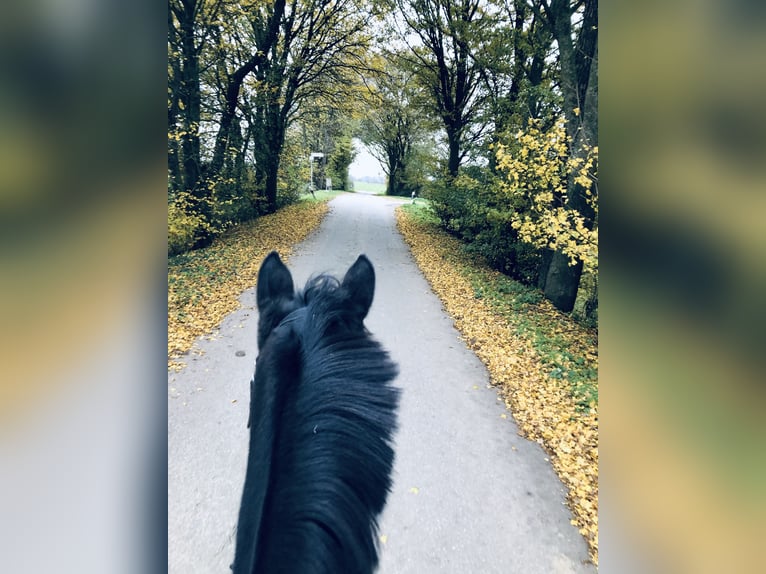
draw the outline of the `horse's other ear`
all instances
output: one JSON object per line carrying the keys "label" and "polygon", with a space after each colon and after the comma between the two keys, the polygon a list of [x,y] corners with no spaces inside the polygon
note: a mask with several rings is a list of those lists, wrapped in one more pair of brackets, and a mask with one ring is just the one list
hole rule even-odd
{"label": "horse's other ear", "polygon": [[350,301],[355,307],[361,319],[366,316],[373,300],[375,285],[375,273],[372,265],[368,258],[364,255],[360,255],[354,264],[350,267],[345,276],[342,283],[342,287],[346,290]]}
{"label": "horse's other ear", "polygon": [[292,277],[287,267],[283,264],[276,251],[272,251],[264,260],[259,271],[257,283],[257,304],[259,309],[263,309],[274,302],[281,299],[289,299],[293,297],[294,289]]}

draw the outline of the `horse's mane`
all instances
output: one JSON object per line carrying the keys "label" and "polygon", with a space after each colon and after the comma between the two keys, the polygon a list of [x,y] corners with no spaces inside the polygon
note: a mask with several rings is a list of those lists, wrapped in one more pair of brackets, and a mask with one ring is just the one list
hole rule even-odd
{"label": "horse's mane", "polygon": [[[265,316],[267,322],[276,322],[261,348],[251,394],[251,440],[249,465],[258,464],[257,470],[248,470],[237,536],[237,557],[234,572],[356,573],[371,572],[377,565],[377,516],[383,509],[390,486],[393,461],[392,435],[395,429],[399,391],[390,384],[397,374],[397,367],[364,327],[351,306],[344,288],[336,278],[324,274],[310,279],[303,290],[290,301],[282,301],[274,317]],[[253,551],[241,558],[240,551],[249,544]]]}

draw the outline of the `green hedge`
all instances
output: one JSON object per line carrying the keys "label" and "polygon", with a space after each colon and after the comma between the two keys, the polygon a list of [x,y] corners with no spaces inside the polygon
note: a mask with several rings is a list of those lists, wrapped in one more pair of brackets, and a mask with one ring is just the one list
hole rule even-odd
{"label": "green hedge", "polygon": [[537,283],[542,257],[540,251],[529,244],[520,242],[516,232],[510,225],[512,211],[525,208],[515,204],[500,191],[492,174],[484,168],[470,167],[465,169],[454,179],[442,177],[429,184],[426,192],[435,213],[446,230],[466,242],[466,249],[483,257],[492,267],[522,282],[533,285]]}

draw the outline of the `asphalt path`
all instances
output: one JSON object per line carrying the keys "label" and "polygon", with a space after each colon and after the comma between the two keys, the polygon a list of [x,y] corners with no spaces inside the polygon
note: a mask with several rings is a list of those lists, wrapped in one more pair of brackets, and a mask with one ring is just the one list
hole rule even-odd
{"label": "asphalt path", "polygon": [[[573,525],[565,500],[565,491],[539,444],[523,439],[495,389],[489,388],[486,368],[466,346],[415,263],[395,226],[394,210],[398,200],[359,194],[343,194],[331,201],[330,212],[318,230],[298,246],[288,263],[297,285],[303,285],[312,273],[330,272],[341,277],[361,252],[372,260],[377,276],[375,299],[365,324],[401,367],[397,384],[402,390],[393,490],[381,519],[381,574],[468,573],[503,573],[546,574],[596,572],[588,560],[586,544]],[[203,336],[186,359],[185,370],[168,374],[168,564],[171,574],[226,573],[233,557],[236,520],[247,457],[249,384],[256,355],[257,314],[254,288],[242,293],[242,307],[227,317],[211,340]]]}

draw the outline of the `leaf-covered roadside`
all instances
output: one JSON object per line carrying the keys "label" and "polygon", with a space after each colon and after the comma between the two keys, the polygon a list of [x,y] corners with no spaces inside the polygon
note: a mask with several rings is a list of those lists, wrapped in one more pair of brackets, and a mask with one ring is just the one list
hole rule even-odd
{"label": "leaf-covered roadside", "polygon": [[568,490],[568,503],[574,515],[573,521],[587,541],[592,561],[598,565],[598,413],[596,377],[598,363],[596,333],[585,329],[541,298],[536,300],[503,292],[502,286],[509,284],[497,273],[482,266],[464,253],[459,242],[409,209],[398,208],[396,214],[398,227],[423,273],[441,300],[467,344],[487,366],[492,384],[500,388],[507,407],[511,410],[523,435],[543,445],[550,455],[555,470]]}
{"label": "leaf-covered roadside", "polygon": [[239,307],[239,294],[255,284],[260,263],[270,251],[276,250],[284,257],[289,257],[295,244],[303,240],[318,226],[328,209],[327,202],[302,201],[279,210],[275,213],[238,226],[216,240],[209,247],[168,258],[168,355],[169,367],[178,370],[183,364],[175,360],[188,351],[197,338],[214,330],[225,316]]}

